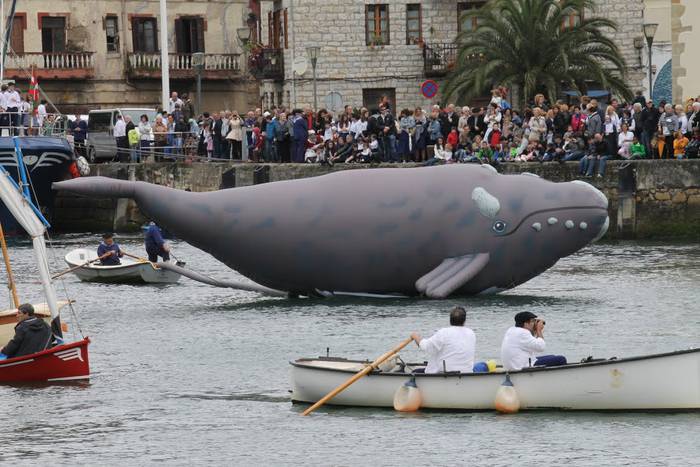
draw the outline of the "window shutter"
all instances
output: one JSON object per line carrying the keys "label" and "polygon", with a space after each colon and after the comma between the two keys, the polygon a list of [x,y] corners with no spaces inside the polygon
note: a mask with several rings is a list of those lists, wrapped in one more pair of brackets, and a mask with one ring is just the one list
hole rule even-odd
{"label": "window shutter", "polygon": [[177,53],[186,53],[185,46],[185,33],[183,20],[180,18],[176,18],[175,21],[176,50]]}
{"label": "window shutter", "polygon": [[273,15],[272,11],[268,11],[268,45],[272,45],[273,43]]}
{"label": "window shutter", "polygon": [[194,51],[205,53],[204,30],[204,19],[201,17],[197,17],[197,49]]}
{"label": "window shutter", "polygon": [[288,48],[288,12],[287,8],[285,8],[283,13],[284,17],[284,49]]}

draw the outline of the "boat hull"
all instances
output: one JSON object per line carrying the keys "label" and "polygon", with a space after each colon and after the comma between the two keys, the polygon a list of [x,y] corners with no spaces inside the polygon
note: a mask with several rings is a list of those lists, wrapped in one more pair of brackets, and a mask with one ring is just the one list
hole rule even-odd
{"label": "boat hull", "polygon": [[[38,137],[21,137],[20,142],[25,162],[32,185],[32,194],[34,201],[40,208],[47,219],[51,220],[54,207],[55,193],[52,189],[52,183],[70,178],[69,167],[74,159],[73,151],[67,140],[64,138]],[[8,172],[15,181],[19,182],[13,138],[0,137],[0,163]],[[17,222],[4,205],[0,202],[0,220],[7,237],[26,235],[23,228]]]}
{"label": "boat hull", "polygon": [[[152,263],[135,261],[128,258],[122,258],[122,264],[115,266],[103,266],[96,263],[80,267],[72,271],[81,281],[109,283],[135,283],[174,284],[180,280],[181,275],[175,272],[155,267]],[[74,267],[85,264],[86,261],[97,259],[97,253],[86,249],[78,249],[70,252],[66,255],[65,260],[69,267]]]}
{"label": "boat hull", "polygon": [[[700,348],[664,354],[546,368],[536,368],[510,372],[510,376],[519,398],[521,410],[537,409],[589,410],[700,410]],[[436,375],[415,374],[416,382],[422,397],[422,408],[458,410],[494,410],[496,393],[504,378],[504,372]],[[356,361],[354,369],[342,363],[333,364],[333,359],[303,360],[292,361],[292,401],[314,403],[363,367]],[[393,407],[393,397],[396,390],[414,375],[403,373],[373,373],[358,381],[329,401],[332,405]],[[324,360],[337,368],[324,368]]]}
{"label": "boat hull", "polygon": [[0,383],[54,382],[78,380],[88,380],[90,376],[88,350],[89,338],[80,341],[55,347],[41,352],[0,361]]}

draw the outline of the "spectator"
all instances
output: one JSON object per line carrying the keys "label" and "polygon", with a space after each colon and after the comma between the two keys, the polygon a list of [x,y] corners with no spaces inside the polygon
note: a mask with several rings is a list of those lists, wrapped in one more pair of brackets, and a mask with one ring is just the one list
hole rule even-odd
{"label": "spectator", "polygon": [[683,131],[679,129],[675,134],[675,138],[673,143],[674,157],[679,160],[685,158],[686,148],[689,143],[689,139],[685,135]]}
{"label": "spectator", "polygon": [[229,132],[226,137],[230,144],[231,150],[231,159],[235,160],[239,160],[242,158],[243,122],[239,116],[238,112],[234,111],[229,122]]}
{"label": "spectator", "polygon": [[669,103],[664,106],[664,112],[661,116],[658,122],[659,128],[659,134],[663,137],[664,147],[660,158],[669,159],[673,158],[674,136],[680,127],[678,118],[673,108]]}

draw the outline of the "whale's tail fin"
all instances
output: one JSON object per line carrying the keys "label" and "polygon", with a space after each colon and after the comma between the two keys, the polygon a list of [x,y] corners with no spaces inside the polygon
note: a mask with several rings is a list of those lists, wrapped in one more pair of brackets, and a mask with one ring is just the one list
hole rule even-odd
{"label": "whale's tail fin", "polygon": [[51,187],[55,190],[64,191],[84,196],[91,196],[111,198],[135,198],[137,182],[121,180],[98,176],[93,177],[84,177],[53,183]]}

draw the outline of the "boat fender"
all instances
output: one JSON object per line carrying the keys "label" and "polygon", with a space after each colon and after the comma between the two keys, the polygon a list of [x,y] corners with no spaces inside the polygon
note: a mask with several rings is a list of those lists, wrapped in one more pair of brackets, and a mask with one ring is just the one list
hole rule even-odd
{"label": "boat fender", "polygon": [[486,364],[488,368],[488,372],[495,372],[497,368],[497,364],[496,360],[491,359],[486,361]]}
{"label": "boat fender", "polygon": [[394,394],[393,404],[395,411],[406,412],[412,412],[416,411],[420,408],[422,401],[421,393],[417,385],[414,376],[411,379],[399,387]]}
{"label": "boat fender", "polygon": [[476,362],[473,366],[473,372],[476,373],[487,373],[490,371],[486,362]]}
{"label": "boat fender", "polygon": [[506,378],[498,389],[495,399],[495,407],[498,412],[505,413],[518,413],[520,406],[520,404],[516,389],[510,379],[509,374],[506,374]]}

